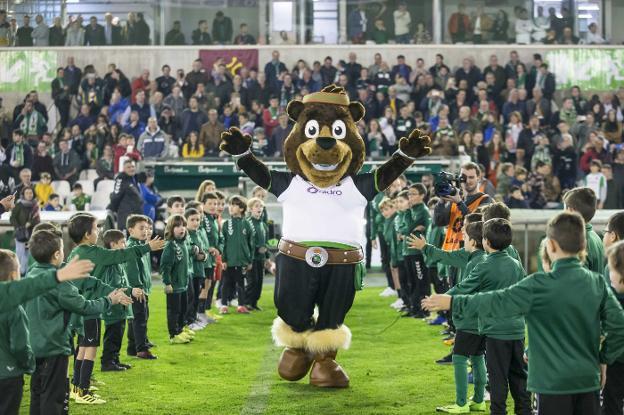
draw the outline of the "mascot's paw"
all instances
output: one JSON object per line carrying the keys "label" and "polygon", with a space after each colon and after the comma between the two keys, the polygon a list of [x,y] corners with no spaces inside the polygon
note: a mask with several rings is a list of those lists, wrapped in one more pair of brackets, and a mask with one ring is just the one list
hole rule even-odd
{"label": "mascot's paw", "polygon": [[400,139],[399,143],[399,147],[401,151],[410,157],[417,158],[423,157],[429,155],[432,151],[430,147],[431,143],[430,137],[426,135],[419,129],[414,129],[409,135],[408,137],[404,137]]}
{"label": "mascot's paw", "polygon": [[232,127],[225,131],[221,135],[221,142],[219,146],[220,150],[224,151],[231,155],[239,155],[245,153],[250,147],[252,143],[252,139],[250,135],[246,134],[243,134],[241,130],[236,127]]}

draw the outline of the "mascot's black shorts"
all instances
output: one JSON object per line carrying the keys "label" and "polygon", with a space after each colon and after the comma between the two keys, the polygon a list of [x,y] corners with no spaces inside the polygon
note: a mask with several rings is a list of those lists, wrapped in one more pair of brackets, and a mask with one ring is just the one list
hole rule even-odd
{"label": "mascot's black shorts", "polygon": [[[300,260],[278,253],[276,257],[276,274],[274,300],[279,316],[298,333],[310,329],[320,330],[336,328],[343,324],[345,316],[352,306],[355,295],[355,264],[341,265],[326,265],[320,268],[311,267],[304,260]],[[319,309],[319,314],[315,323],[313,316],[315,304]]]}

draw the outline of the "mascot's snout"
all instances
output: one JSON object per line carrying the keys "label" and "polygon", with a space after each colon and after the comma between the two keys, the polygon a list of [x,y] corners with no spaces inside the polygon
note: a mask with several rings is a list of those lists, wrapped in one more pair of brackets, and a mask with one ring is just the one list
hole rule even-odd
{"label": "mascot's snout", "polygon": [[331,134],[330,130],[326,125],[321,129],[320,136],[316,140],[317,145],[321,147],[324,150],[328,150],[332,148],[336,144],[336,140]]}

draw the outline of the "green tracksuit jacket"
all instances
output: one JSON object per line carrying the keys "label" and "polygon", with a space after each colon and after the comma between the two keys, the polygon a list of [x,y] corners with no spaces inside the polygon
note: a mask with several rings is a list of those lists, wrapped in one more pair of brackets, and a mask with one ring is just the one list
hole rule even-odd
{"label": "green tracksuit jacket", "polygon": [[[115,289],[120,288],[126,289],[126,294],[131,297],[132,293],[132,288],[128,280],[125,269],[125,264],[116,264],[105,267],[102,272],[102,281]],[[102,318],[106,325],[114,324],[119,321],[125,320],[133,317],[132,308],[131,306],[124,306],[120,304],[111,306],[109,310],[102,314]]]}
{"label": "green tracksuit jacket", "polygon": [[188,286],[188,280],[189,276],[188,269],[189,258],[188,245],[186,239],[173,239],[167,241],[161,257],[160,269],[164,285],[172,285],[174,293],[186,292]]}
{"label": "green tracksuit jacket", "polygon": [[22,306],[17,306],[14,310],[2,313],[0,313],[0,379],[5,379],[17,377],[27,374],[33,374],[35,367],[35,360],[30,343],[29,325],[28,318],[25,311]]}
{"label": "green tracksuit jacket", "polygon": [[404,211],[397,211],[394,222],[395,231],[396,247],[396,251],[397,261],[399,262],[404,260],[405,243],[405,239],[399,239],[399,236],[405,236],[409,235],[408,228],[409,218],[405,218],[410,214],[408,210]]}
{"label": "green tracksuit jacket", "polygon": [[[503,289],[515,284],[524,278],[524,272],[518,261],[512,258],[505,251],[498,251],[489,254],[458,284],[452,289],[451,295],[466,294],[471,294]],[[520,340],[525,338],[525,324],[523,316],[503,316],[479,316],[479,333],[495,339],[504,340]],[[457,315],[461,318],[466,316]]]}
{"label": "green tracksuit jacket", "polygon": [[[260,219],[256,219],[250,216],[247,220],[253,228],[254,232],[254,238],[253,259],[258,261],[262,261],[269,258],[269,253],[267,244],[268,230],[268,225]],[[261,248],[265,248],[263,253],[260,252]]]}
{"label": "green tracksuit jacket", "polygon": [[127,248],[140,249],[141,255],[133,257],[125,261],[125,269],[127,278],[132,288],[140,288],[144,291],[146,295],[150,295],[152,286],[151,275],[151,263],[149,246],[144,242],[130,237],[127,240]]}
{"label": "green tracksuit jacket", "polygon": [[[429,227],[431,222],[430,214],[428,209],[424,203],[420,203],[420,204],[412,206],[409,210],[409,219],[406,224],[409,232],[408,235],[413,233],[417,235],[425,235],[426,231]],[[409,249],[407,241],[405,239],[404,244],[404,255],[414,255],[420,252],[415,249]],[[423,226],[425,230],[423,231],[416,231],[416,227]]]}
{"label": "green tracksuit jacket", "polygon": [[248,265],[252,262],[254,249],[254,239],[255,239],[253,227],[248,221],[243,218],[238,217],[236,218],[230,218],[224,221],[222,227],[222,232],[224,240],[223,258],[223,262],[227,263],[228,267],[233,267],[238,266],[243,267]]}
{"label": "green tracksuit jacket", "polygon": [[44,275],[39,275],[41,278],[35,279],[25,278],[17,281],[5,282],[0,282],[0,313],[12,311],[18,306],[54,289],[59,285],[56,275],[56,269],[54,273],[48,273]]}
{"label": "green tracksuit jacket", "polygon": [[396,267],[398,263],[398,243],[396,231],[395,226],[395,221],[397,216],[395,212],[395,214],[389,218],[384,219],[383,229],[383,233],[384,239],[388,246],[388,250],[390,258],[390,264],[392,267]]}
{"label": "green tracksuit jacket", "polygon": [[[70,314],[72,313],[83,316],[88,315],[98,315],[110,309],[111,303],[108,297],[103,297],[96,300],[86,300],[79,292],[78,288],[70,282],[64,282],[52,290],[28,302],[25,308],[30,322],[31,338],[31,345],[36,358],[42,358],[46,357],[71,354],[71,331],[72,327],[69,323]],[[36,263],[29,272],[29,277],[34,279],[45,278],[56,274],[56,268],[50,264],[42,264]]]}
{"label": "green tracksuit jacket", "polygon": [[[208,245],[208,247],[217,249],[221,253],[223,250],[223,243],[221,233],[219,229],[216,217],[205,213],[202,223],[202,227],[206,234]],[[205,268],[214,268],[216,264],[216,260],[214,256],[209,255],[205,264]]]}
{"label": "green tracksuit jacket", "polygon": [[[574,394],[598,391],[600,387],[599,363],[613,363],[624,351],[624,312],[603,277],[584,268],[577,257],[561,259],[553,263],[552,271],[548,273],[538,272],[505,289],[479,293],[475,295],[455,295],[452,300],[453,315],[470,316],[478,315],[483,319],[512,317],[523,314],[526,318],[531,351],[529,360],[528,391],[544,394]],[[606,339],[601,348],[601,327],[606,332]]]}
{"label": "green tracksuit jacket", "polygon": [[[586,248],[587,256],[585,262],[585,266],[590,270],[597,273],[602,274],[605,266],[605,254],[602,241],[601,239],[593,229],[592,225],[586,222]],[[606,282],[610,284],[609,278]]]}
{"label": "green tracksuit jacket", "polygon": [[[191,274],[193,278],[205,278],[204,267],[206,261],[209,255],[204,237],[202,235],[203,231],[199,230],[193,231],[189,230],[187,239],[190,243],[191,250],[189,252],[190,261],[192,266],[192,272]],[[194,245],[205,254],[205,259],[202,261],[195,259],[193,253]]]}

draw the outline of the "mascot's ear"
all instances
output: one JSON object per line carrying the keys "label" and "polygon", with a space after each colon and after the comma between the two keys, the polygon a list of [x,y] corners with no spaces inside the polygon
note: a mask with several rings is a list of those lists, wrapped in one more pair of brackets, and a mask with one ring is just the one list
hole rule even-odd
{"label": "mascot's ear", "polygon": [[294,101],[289,102],[287,106],[287,110],[286,110],[289,117],[293,122],[297,122],[299,116],[303,110],[304,106],[303,102],[296,100],[292,100]]}
{"label": "mascot's ear", "polygon": [[359,102],[351,102],[349,105],[349,111],[353,119],[356,123],[361,119],[362,119],[365,113],[365,109],[363,105]]}

